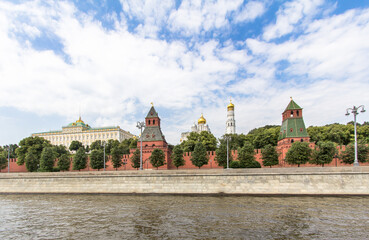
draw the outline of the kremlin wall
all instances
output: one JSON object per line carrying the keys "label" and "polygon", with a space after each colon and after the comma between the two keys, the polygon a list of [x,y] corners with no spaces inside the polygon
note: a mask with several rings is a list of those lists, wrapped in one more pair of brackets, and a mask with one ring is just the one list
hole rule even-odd
{"label": "kremlin wall", "polygon": [[[284,168],[297,167],[297,165],[291,165],[285,162],[284,159],[288,150],[295,141],[308,142],[310,139],[307,132],[302,115],[302,108],[294,102],[291,97],[290,102],[282,114],[282,124],[279,138],[276,149],[280,153],[279,160],[279,164],[272,167],[275,168]],[[137,144],[137,148],[140,149],[141,145],[140,141],[142,137],[142,149],[143,169],[156,169],[150,163],[149,158],[154,149],[161,149],[165,155],[165,165],[157,168],[161,170],[168,169],[177,169],[171,162],[171,151],[161,130],[161,121],[153,105],[145,118],[145,128]],[[234,106],[231,102],[227,107],[228,115],[227,113],[226,133],[235,133],[235,129]],[[216,155],[215,151],[208,152],[209,160],[208,164],[201,167],[201,169],[222,169],[215,160]],[[135,170],[131,165],[131,158],[135,149],[131,149],[131,154],[123,155],[122,159],[123,163],[122,167],[118,168],[119,171],[130,170]],[[197,169],[198,167],[194,166],[191,161],[191,152],[185,152],[183,156],[185,161],[185,165],[178,168],[179,169]],[[25,165],[18,166],[15,159],[10,159],[10,172],[27,172]],[[338,158],[334,158],[332,162],[323,166],[328,167],[337,167],[350,166],[350,164],[342,163]],[[262,163],[261,149],[255,149],[255,160],[259,162],[262,168],[265,168]],[[112,167],[112,163],[107,156],[106,170],[111,171],[116,170]],[[198,128],[204,128],[206,122],[205,118],[201,115]],[[301,164],[300,167],[321,167],[318,165],[308,164]],[[89,161],[86,168],[80,171],[98,171],[90,168]],[[345,146],[337,146],[338,153],[345,150]],[[237,159],[237,151],[232,151],[233,159]],[[369,166],[369,162],[360,163],[361,166]],[[315,147],[315,143],[308,143],[311,148]],[[7,167],[0,172],[8,172]],[[72,169],[72,160],[71,165],[70,169]]]}

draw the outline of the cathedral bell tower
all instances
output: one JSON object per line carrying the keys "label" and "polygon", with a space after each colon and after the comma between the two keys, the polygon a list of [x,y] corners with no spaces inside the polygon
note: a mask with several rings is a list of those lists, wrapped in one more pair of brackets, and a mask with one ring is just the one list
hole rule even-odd
{"label": "cathedral bell tower", "polygon": [[227,113],[226,130],[226,134],[235,134],[236,132],[235,120],[234,113],[234,104],[233,104],[230,99],[230,102],[227,107]]}

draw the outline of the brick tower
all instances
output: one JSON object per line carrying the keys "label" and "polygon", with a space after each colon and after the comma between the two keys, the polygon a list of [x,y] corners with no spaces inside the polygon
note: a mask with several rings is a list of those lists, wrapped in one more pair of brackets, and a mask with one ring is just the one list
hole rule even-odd
{"label": "brick tower", "polygon": [[[152,106],[145,119],[145,123],[146,127],[142,133],[143,161],[143,169],[153,169],[149,159],[153,150],[157,148],[163,150],[165,156],[165,160],[166,164],[158,169],[168,169],[171,163],[170,157],[171,153],[167,143],[165,137],[162,133],[160,126],[160,119],[153,105]],[[138,150],[139,148],[140,150],[141,144],[140,138],[137,143]]]}
{"label": "brick tower", "polygon": [[279,139],[278,140],[277,149],[280,153],[280,165],[283,165],[285,156],[288,150],[294,142],[298,141],[303,142],[308,142],[310,147],[314,147],[314,144],[309,142],[311,140],[306,130],[303,118],[302,109],[299,105],[294,102],[291,96],[291,99],[288,105],[282,114],[282,123],[280,131]]}

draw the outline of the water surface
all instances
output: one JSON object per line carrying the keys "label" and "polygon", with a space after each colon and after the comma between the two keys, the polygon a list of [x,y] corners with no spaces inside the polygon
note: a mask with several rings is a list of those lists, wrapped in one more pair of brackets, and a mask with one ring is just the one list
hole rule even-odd
{"label": "water surface", "polygon": [[256,197],[244,196],[236,197],[232,196],[220,197],[198,196],[137,196],[115,195],[0,195],[0,239],[153,239],[368,239],[369,233],[369,197]]}

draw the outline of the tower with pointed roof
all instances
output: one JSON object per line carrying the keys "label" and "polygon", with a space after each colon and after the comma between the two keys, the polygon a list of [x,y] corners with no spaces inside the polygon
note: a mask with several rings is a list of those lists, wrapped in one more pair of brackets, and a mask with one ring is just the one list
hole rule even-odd
{"label": "tower with pointed roof", "polygon": [[302,109],[291,97],[291,99],[288,105],[282,114],[282,123],[278,140],[277,149],[280,153],[280,159],[283,161],[286,153],[293,143],[297,141],[302,142],[308,142],[311,148],[314,144],[309,142],[310,138],[307,132],[303,118],[303,114]]}
{"label": "tower with pointed roof", "polygon": [[234,105],[230,99],[230,102],[227,107],[227,113],[226,130],[226,134],[235,134],[236,132],[235,120],[234,113]]}
{"label": "tower with pointed roof", "polygon": [[[156,149],[160,149],[164,151],[166,164],[158,169],[165,169],[169,168],[171,161],[170,157],[171,153],[167,143],[163,134],[161,130],[161,121],[159,117],[157,112],[152,103],[152,106],[149,111],[145,119],[145,128],[140,138],[142,138],[143,158],[143,169],[153,169],[149,159],[153,150]],[[138,150],[141,146],[141,139],[139,139],[137,143]]]}

